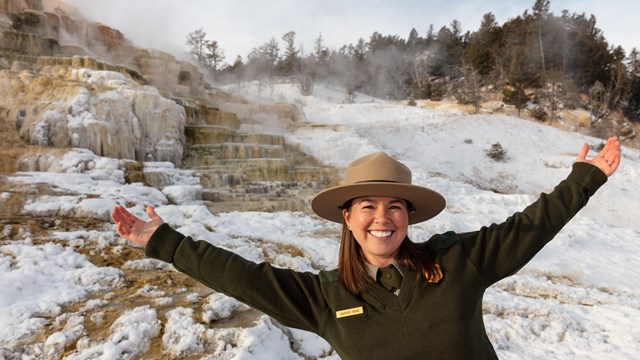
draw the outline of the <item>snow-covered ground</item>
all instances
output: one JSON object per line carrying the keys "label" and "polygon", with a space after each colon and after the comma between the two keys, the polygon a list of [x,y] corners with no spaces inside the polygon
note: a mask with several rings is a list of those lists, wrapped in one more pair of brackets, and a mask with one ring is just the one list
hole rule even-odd
{"label": "snow-covered ground", "polygon": [[[549,191],[566,176],[583,142],[597,147],[601,140],[502,115],[465,115],[453,110],[435,110],[398,104],[361,96],[352,104],[343,104],[341,91],[317,85],[313,96],[301,96],[294,85],[277,85],[272,92],[274,99],[300,103],[310,123],[285,138],[327,164],[343,167],[356,158],[382,149],[412,168],[415,183],[436,189],[448,199],[445,211],[430,221],[410,227],[410,236],[416,241],[424,241],[434,233],[450,230],[467,231],[500,221],[534,200],[540,192]],[[126,283],[121,269],[93,264],[77,250],[89,241],[121,249],[128,246],[110,227],[93,231],[75,230],[55,233],[55,239],[67,241],[69,246],[38,241],[25,233],[8,240],[6,227],[0,252],[0,349],[6,354],[21,354],[28,359],[60,356],[67,345],[76,342],[76,349],[65,359],[131,359],[147,351],[153,338],[161,336],[164,353],[177,357],[189,355],[209,359],[299,359],[306,357],[338,359],[326,342],[312,334],[283,328],[264,315],[249,327],[218,329],[206,327],[193,318],[210,322],[245,308],[238,302],[214,292],[202,309],[177,306],[160,318],[158,308],[171,307],[173,295],[148,287],[139,295],[149,297],[148,305],[137,307],[119,317],[99,341],[86,338],[88,324],[100,324],[111,301],[108,294]],[[621,167],[562,232],[520,272],[490,288],[485,297],[485,325],[500,359],[640,359],[640,226],[640,151],[623,147]],[[257,238],[269,245],[268,257],[278,265],[308,272],[336,266],[338,240],[325,234],[337,232],[337,226],[309,214],[288,212],[238,212],[213,215],[194,196],[198,186],[192,173],[176,169],[169,163],[146,164],[171,177],[173,185],[161,190],[125,182],[120,160],[101,158],[83,149],[69,152],[54,172],[20,173],[6,180],[18,184],[52,184],[60,195],[33,196],[22,211],[34,215],[88,216],[105,220],[115,204],[125,204],[141,217],[145,205],[153,205],[163,219],[182,232],[232,250],[253,261],[263,261],[265,254],[251,244]],[[60,329],[41,342],[19,351],[15,347],[47,325]],[[167,268],[154,260],[131,260],[122,267],[142,271]],[[504,161],[495,161],[485,153],[497,142],[507,151]],[[95,298],[74,314],[62,311],[62,306]],[[259,99],[258,94],[246,85],[226,88]],[[277,251],[288,244],[303,250],[303,256]],[[203,351],[205,343],[218,343],[215,353]],[[13,193],[0,193],[0,202],[9,200]],[[297,342],[297,352],[291,349],[290,340]],[[168,197],[180,205],[169,205]],[[174,293],[189,292],[178,287]]]}

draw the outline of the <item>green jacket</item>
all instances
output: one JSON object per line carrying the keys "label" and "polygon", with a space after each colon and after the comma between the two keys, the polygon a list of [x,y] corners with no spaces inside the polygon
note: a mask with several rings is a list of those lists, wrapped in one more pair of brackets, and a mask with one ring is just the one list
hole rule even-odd
{"label": "green jacket", "polygon": [[571,174],[549,194],[542,194],[538,200],[500,224],[493,224],[471,233],[461,234],[450,232],[437,235],[420,245],[433,252],[444,273],[444,278],[437,284],[428,284],[414,272],[406,271],[399,296],[393,295],[375,282],[361,297],[351,294],[339,282],[336,270],[313,273],[277,268],[268,263],[257,264],[203,241],[196,241],[177,232],[164,223],[153,235],[146,248],[147,255],[173,264],[176,269],[189,275],[215,290],[233,297],[271,316],[284,325],[313,332],[327,340],[343,359],[497,359],[496,354],[486,334],[482,313],[482,296],[489,286],[519,270],[587,203],[588,199],[608,178],[597,167],[584,163],[575,163]]}

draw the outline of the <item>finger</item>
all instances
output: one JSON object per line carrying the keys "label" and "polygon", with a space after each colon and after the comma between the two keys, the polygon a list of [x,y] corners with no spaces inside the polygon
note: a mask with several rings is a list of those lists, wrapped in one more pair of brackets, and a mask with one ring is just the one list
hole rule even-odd
{"label": "finger", "polygon": [[614,137],[610,137],[607,142],[608,150],[612,152],[619,151],[620,143],[620,142],[616,136],[612,136]]}
{"label": "finger", "polygon": [[119,207],[116,212],[117,221],[120,223],[124,223],[129,225],[135,222],[131,220],[130,216],[128,216],[128,213],[124,207]]}
{"label": "finger", "polygon": [[120,207],[120,212],[122,215],[124,219],[131,223],[136,223],[134,222],[140,221],[140,219],[131,213],[125,208],[124,207]]}
{"label": "finger", "polygon": [[129,234],[130,232],[130,228],[124,224],[125,223],[119,222],[116,229],[119,235],[126,238]]}
{"label": "finger", "polygon": [[124,221],[125,219],[122,214],[121,206],[115,206],[111,214],[111,216],[115,223],[120,223]]}
{"label": "finger", "polygon": [[609,145],[609,140],[607,140],[596,156],[597,158],[598,156],[604,158],[607,153],[608,153]]}
{"label": "finger", "polygon": [[618,137],[613,137],[609,140],[611,140],[610,151],[611,151],[615,154],[614,155],[619,157],[620,153],[620,141],[616,138]]}
{"label": "finger", "polygon": [[607,142],[603,150],[603,158],[605,158],[610,166],[617,160],[619,161],[620,155],[620,143],[616,137],[610,137]]}
{"label": "finger", "polygon": [[146,212],[150,217],[151,219],[155,219],[160,217],[158,215],[155,211],[153,207],[149,206],[145,208]]}
{"label": "finger", "polygon": [[620,163],[620,159],[618,158],[616,158],[612,163],[610,166],[611,168],[611,173],[615,172],[617,169]]}
{"label": "finger", "polygon": [[112,211],[110,215],[111,219],[115,222],[113,223],[118,223],[117,218],[116,211],[117,205]]}
{"label": "finger", "polygon": [[588,144],[584,143],[576,159],[576,161],[586,161],[586,157],[589,151],[589,147]]}

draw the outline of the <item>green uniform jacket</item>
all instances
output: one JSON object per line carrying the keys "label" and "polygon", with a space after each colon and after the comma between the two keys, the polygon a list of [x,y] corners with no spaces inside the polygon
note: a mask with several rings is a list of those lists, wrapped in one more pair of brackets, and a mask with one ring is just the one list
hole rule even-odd
{"label": "green uniform jacket", "polygon": [[372,283],[368,291],[360,296],[353,295],[340,284],[336,270],[322,271],[317,274],[277,268],[268,263],[257,264],[203,241],[196,241],[177,232],[164,223],[153,235],[146,248],[146,255],[171,263],[178,269],[217,291],[227,294],[271,316],[284,325],[313,332],[327,340],[343,359],[497,359],[496,354],[487,336],[483,322],[482,309],[482,295],[489,286],[519,270],[587,203],[588,199],[608,178],[594,165],[575,163],[571,174],[549,194],[543,194],[523,211],[510,216],[505,222],[484,227],[476,232],[461,234],[450,232],[436,235],[421,245],[436,254],[436,261],[444,271],[444,277],[439,284],[428,284],[414,272],[406,271],[399,296],[395,296],[376,283]]}

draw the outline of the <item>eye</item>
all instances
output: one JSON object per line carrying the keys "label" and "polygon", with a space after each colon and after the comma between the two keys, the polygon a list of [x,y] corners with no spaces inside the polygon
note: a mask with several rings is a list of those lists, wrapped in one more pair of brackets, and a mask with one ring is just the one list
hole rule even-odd
{"label": "eye", "polygon": [[404,204],[399,203],[395,203],[390,205],[390,208],[399,209],[403,209],[405,208]]}

